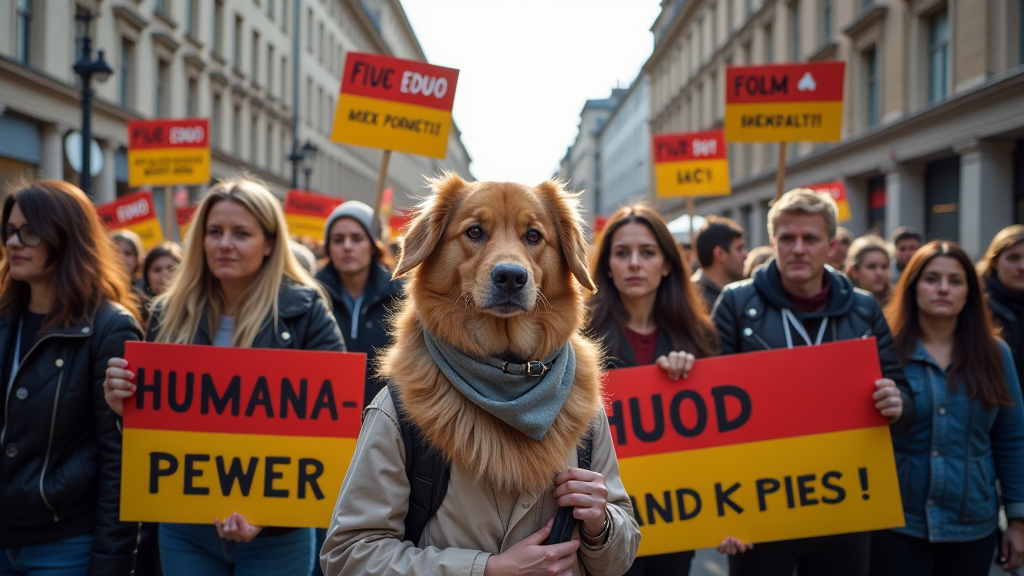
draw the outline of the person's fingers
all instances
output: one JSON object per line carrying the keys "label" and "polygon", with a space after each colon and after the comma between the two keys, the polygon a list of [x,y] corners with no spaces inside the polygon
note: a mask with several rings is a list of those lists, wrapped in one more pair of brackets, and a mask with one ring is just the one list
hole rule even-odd
{"label": "person's fingers", "polygon": [[107,394],[111,397],[117,399],[122,400],[133,396],[135,394],[129,390],[110,390]]}
{"label": "person's fingers", "polygon": [[539,530],[526,538],[522,542],[528,545],[541,545],[546,541],[551,532],[554,521],[553,517],[548,523]]}
{"label": "person's fingers", "polygon": [[108,360],[108,367],[117,368],[124,368],[128,366],[128,362],[123,358],[113,357]]}
{"label": "person's fingers", "polygon": [[667,356],[663,355],[656,359],[655,364],[660,368],[666,371],[670,371],[670,365],[669,360]]}
{"label": "person's fingers", "polygon": [[692,369],[694,365],[696,357],[692,354],[686,354],[684,366],[682,372],[682,377],[687,378],[689,373]]}
{"label": "person's fingers", "polygon": [[580,540],[571,540],[568,542],[558,544],[546,545],[545,547],[546,551],[552,553],[554,557],[560,559],[570,557],[573,562],[575,561],[575,554],[580,544]]}
{"label": "person's fingers", "polygon": [[215,526],[217,530],[218,534],[219,537],[223,539],[225,538],[223,527],[221,522],[219,518],[215,518]]}
{"label": "person's fingers", "polygon": [[551,568],[551,570],[558,574],[563,574],[567,569],[571,575],[572,567],[577,563],[576,551],[579,547],[579,540],[575,540],[568,543],[571,544],[576,544],[568,555],[560,557]]}
{"label": "person's fingers", "polygon": [[569,480],[557,486],[552,495],[557,498],[573,493],[599,495],[606,493],[607,489],[602,482],[592,481]]}

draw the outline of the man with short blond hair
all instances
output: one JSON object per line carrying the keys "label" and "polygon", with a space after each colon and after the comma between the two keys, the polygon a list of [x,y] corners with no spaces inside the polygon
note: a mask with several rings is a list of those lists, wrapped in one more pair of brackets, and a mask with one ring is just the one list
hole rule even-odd
{"label": "man with short blond hair", "polygon": [[[772,207],[768,216],[768,228],[775,259],[755,271],[751,279],[729,285],[723,291],[714,312],[714,321],[719,334],[722,353],[728,354],[816,345],[826,342],[876,337],[883,378],[875,382],[873,400],[877,409],[888,418],[893,436],[905,435],[914,423],[915,413],[910,390],[902,371],[893,339],[881,310],[873,297],[865,292],[856,290],[846,276],[825,266],[836,241],[837,207],[831,196],[797,188],[782,196]],[[816,576],[867,576],[869,567],[870,533],[855,533],[758,544],[752,549],[732,538],[724,541],[721,550],[730,553],[730,576],[768,576],[781,575]],[[820,385],[825,392],[831,382],[828,372],[822,374]]]}

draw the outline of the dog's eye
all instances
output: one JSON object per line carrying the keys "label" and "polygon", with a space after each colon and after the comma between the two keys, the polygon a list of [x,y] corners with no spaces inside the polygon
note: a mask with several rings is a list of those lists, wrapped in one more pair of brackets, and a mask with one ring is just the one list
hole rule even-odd
{"label": "dog's eye", "polygon": [[526,237],[527,241],[533,244],[539,243],[542,238],[541,234],[537,231],[532,229],[527,232]]}
{"label": "dog's eye", "polygon": [[483,232],[482,227],[478,225],[474,225],[469,228],[466,233],[469,238],[474,240],[478,240],[483,236]]}

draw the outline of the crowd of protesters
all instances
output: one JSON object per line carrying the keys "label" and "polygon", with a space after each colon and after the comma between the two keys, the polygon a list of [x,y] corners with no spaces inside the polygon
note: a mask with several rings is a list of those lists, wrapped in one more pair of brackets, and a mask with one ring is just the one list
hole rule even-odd
{"label": "crowd of protesters", "polygon": [[[369,359],[363,398],[370,400],[385,386],[374,371],[376,353],[392,344],[387,322],[403,295],[404,283],[392,279],[395,255],[380,239],[372,208],[358,201],[343,202],[328,217],[322,242],[290,238],[280,202],[258,182],[234,178],[211,187],[199,206],[183,246],[166,242],[144,253],[139,237],[127,230],[105,231],[90,200],[77,187],[62,181],[29,182],[9,192],[2,206],[3,259],[0,263],[0,376],[7,385],[0,418],[0,576],[161,574],[310,576],[319,572],[323,530],[254,526],[238,513],[203,524],[140,524],[119,522],[122,412],[124,400],[134,395],[134,376],[123,359],[126,341],[241,347],[363,352]],[[655,364],[681,385],[699,358],[875,337],[882,373],[871,399],[890,423],[906,526],[898,529],[756,544],[726,537],[718,551],[728,554],[730,575],[986,575],[994,561],[1010,572],[1024,564],[1024,409],[1018,376],[1024,354],[1024,225],[1001,230],[977,265],[954,241],[926,241],[920,232],[902,226],[888,242],[874,233],[857,238],[838,225],[836,204],[829,197],[798,188],[773,203],[767,222],[771,246],[748,249],[745,230],[728,218],[709,217],[691,244],[699,269],[694,271],[661,216],[643,203],[624,207],[612,215],[593,248],[590,273],[598,289],[590,302],[587,331],[607,349],[609,370]],[[689,574],[693,551],[636,558],[627,575]],[[414,564],[391,567],[394,574],[418,574]]]}

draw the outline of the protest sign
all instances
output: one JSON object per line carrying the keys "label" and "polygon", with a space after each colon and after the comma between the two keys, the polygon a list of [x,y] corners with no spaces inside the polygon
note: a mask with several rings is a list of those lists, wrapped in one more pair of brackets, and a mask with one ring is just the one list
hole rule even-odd
{"label": "protest sign", "polygon": [[307,236],[319,241],[325,237],[325,228],[327,220],[334,208],[343,203],[344,199],[340,197],[316,194],[300,190],[289,190],[286,196],[284,211],[290,234],[300,237]]}
{"label": "protest sign", "polygon": [[722,131],[681,134],[656,135],[653,139],[657,196],[662,197],[717,195],[725,195],[731,193],[728,165],[724,135]]}
{"label": "protest sign", "polygon": [[431,65],[425,63],[372,54],[348,52],[331,137],[332,141],[342,143],[428,156],[442,159],[446,156],[458,70]]}
{"label": "protest sign", "polygon": [[204,118],[170,120],[141,120],[129,122],[128,171],[129,186],[161,186],[203,184],[210,182],[209,120]]}
{"label": "protest sign", "polygon": [[817,192],[828,193],[835,201],[838,208],[838,221],[843,222],[848,221],[851,217],[849,203],[845,185],[841,179],[827,183],[813,184],[805,187]]}
{"label": "protest sign", "polygon": [[105,227],[109,230],[128,229],[138,234],[142,242],[143,248],[146,252],[162,242],[164,238],[150,191],[139,191],[119,198],[113,202],[96,206],[96,211]]}
{"label": "protest sign", "polygon": [[405,231],[406,226],[408,225],[412,218],[410,213],[406,212],[396,212],[391,215],[388,222],[388,240],[392,243],[397,242],[400,237]]}
{"label": "protest sign", "polygon": [[123,521],[177,522],[209,524],[238,511],[253,525],[292,527],[327,527],[359,433],[364,390],[365,354],[171,345],[128,342],[125,357],[136,376],[136,394],[125,403],[122,468],[121,517]]}
{"label": "protest sign", "polygon": [[730,142],[820,142],[841,140],[845,62],[821,62],[727,67],[726,84],[725,138]]}
{"label": "protest sign", "polygon": [[872,394],[881,371],[873,338],[789,350],[761,352],[698,360],[686,381],[673,382],[656,365],[609,371],[606,391],[610,394],[606,408],[624,483],[642,526],[641,556],[718,546],[727,535],[751,543],[890,528],[903,525],[902,506],[888,424],[875,408]]}
{"label": "protest sign", "polygon": [[180,241],[184,242],[186,238],[198,205],[192,205],[188,206],[176,207],[176,214]]}

